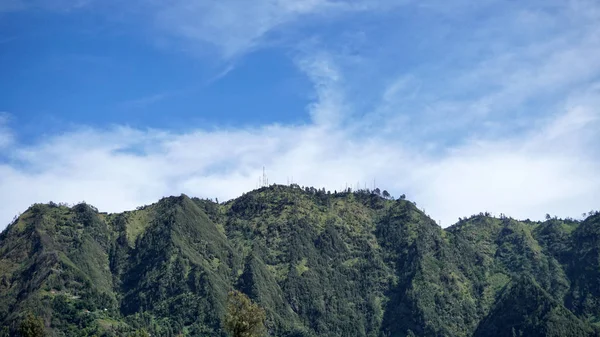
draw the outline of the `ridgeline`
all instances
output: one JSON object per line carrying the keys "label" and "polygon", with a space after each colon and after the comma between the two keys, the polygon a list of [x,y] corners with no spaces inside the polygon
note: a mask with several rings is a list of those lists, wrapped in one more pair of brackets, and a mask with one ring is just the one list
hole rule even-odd
{"label": "ridgeline", "polygon": [[325,336],[508,336],[600,336],[600,214],[590,214],[584,221],[549,219],[543,222],[519,221],[507,217],[495,218],[482,214],[463,219],[445,230],[404,197],[396,200],[368,191],[332,193],[312,188],[273,185],[253,191],[226,203],[182,196],[164,198],[152,205],[117,214],[102,213],[90,205],[35,204],[6,228],[0,238],[0,337],[18,335],[24,324],[42,324],[46,336],[130,336],[145,330],[152,336],[226,336],[223,326],[229,290],[238,289],[265,310],[267,335],[292,337]]}

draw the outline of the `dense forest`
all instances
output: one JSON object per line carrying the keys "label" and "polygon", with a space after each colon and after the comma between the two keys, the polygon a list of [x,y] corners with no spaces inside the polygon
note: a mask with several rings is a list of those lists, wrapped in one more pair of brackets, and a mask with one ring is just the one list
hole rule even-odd
{"label": "dense forest", "polygon": [[546,222],[519,221],[503,215],[498,219],[485,213],[458,220],[456,225],[443,229],[404,196],[394,199],[385,190],[329,192],[322,189],[275,185],[254,190],[224,204],[186,196],[164,198],[157,203],[119,214],[106,214],[89,205],[35,204],[17,218],[0,234],[0,336],[226,336],[228,293],[245,294],[264,316],[264,336],[308,337],[313,336],[600,336],[600,214],[591,211],[583,221],[547,217]]}

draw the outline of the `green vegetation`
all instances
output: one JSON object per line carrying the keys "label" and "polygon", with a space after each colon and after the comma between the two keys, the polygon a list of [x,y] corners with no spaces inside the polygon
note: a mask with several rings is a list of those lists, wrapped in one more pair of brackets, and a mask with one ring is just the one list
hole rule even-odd
{"label": "green vegetation", "polygon": [[164,198],[157,203],[119,214],[103,214],[90,205],[35,204],[13,222],[0,236],[0,336],[38,335],[57,336],[241,336],[236,322],[255,322],[259,332],[248,335],[299,337],[328,336],[400,337],[404,336],[600,336],[600,214],[590,213],[584,221],[564,220],[549,217],[543,223],[479,214],[460,220],[456,225],[443,230],[403,195],[395,201],[386,191],[331,192],[294,185],[264,187],[222,204],[185,196]]}
{"label": "green vegetation", "polygon": [[28,313],[22,322],[20,323],[18,331],[19,336],[24,337],[41,337],[45,336],[44,325],[42,318],[36,317],[32,313]]}
{"label": "green vegetation", "polygon": [[128,337],[150,337],[150,336],[146,331],[145,329],[139,329],[134,332],[129,334]]}
{"label": "green vegetation", "polygon": [[228,299],[227,312],[224,321],[224,325],[225,331],[229,333],[231,337],[261,337],[265,335],[265,327],[264,323],[265,317],[265,311],[249,299],[247,295],[237,290],[229,291]]}

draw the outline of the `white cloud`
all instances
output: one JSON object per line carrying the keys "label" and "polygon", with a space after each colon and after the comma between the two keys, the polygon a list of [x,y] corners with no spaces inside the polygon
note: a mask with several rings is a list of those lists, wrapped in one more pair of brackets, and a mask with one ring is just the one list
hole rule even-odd
{"label": "white cloud", "polygon": [[513,217],[539,219],[546,213],[575,217],[583,211],[598,208],[597,202],[600,198],[600,162],[592,152],[600,138],[598,134],[591,134],[600,128],[599,113],[595,105],[570,109],[551,120],[542,127],[527,134],[496,141],[475,141],[455,149],[452,153],[422,170],[415,186],[415,196],[434,217],[439,216],[447,226],[459,216],[474,214],[476,210],[493,212],[497,215],[502,212]]}
{"label": "white cloud", "polygon": [[339,126],[343,119],[348,113],[347,109],[344,105],[345,100],[343,96],[343,90],[341,86],[343,79],[339,69],[328,54],[318,50],[311,49],[307,54],[297,60],[298,66],[309,78],[314,85],[316,96],[314,103],[308,107],[312,120],[316,124],[325,127]]}
{"label": "white cloud", "polygon": [[156,201],[162,196],[183,193],[226,200],[254,188],[265,165],[271,183],[286,183],[292,176],[297,183],[336,190],[358,184],[371,186],[373,179],[377,179],[377,185],[397,195],[404,193],[437,220],[448,226],[459,217],[485,211],[502,213],[521,218],[541,219],[546,213],[572,217],[598,206],[595,202],[600,199],[600,164],[596,156],[588,153],[599,141],[599,113],[596,105],[589,105],[599,98],[597,91],[591,90],[584,98],[574,97],[563,113],[549,120],[535,130],[496,141],[476,140],[452,149],[441,155],[429,155],[418,148],[375,137],[357,138],[348,131],[322,128],[318,125],[298,126],[267,126],[263,128],[201,131],[179,134],[156,130],[137,130],[126,128],[107,130],[86,129],[53,137],[33,146],[18,146],[9,152],[14,161],[0,165],[0,190],[9,191],[0,196],[0,219],[5,224],[16,214],[34,202],[63,201],[73,203],[84,199],[105,211],[120,211]]}

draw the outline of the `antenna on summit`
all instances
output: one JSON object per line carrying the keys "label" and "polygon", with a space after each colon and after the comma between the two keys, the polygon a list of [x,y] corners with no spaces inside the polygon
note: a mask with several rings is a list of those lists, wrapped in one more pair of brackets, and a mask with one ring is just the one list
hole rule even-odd
{"label": "antenna on summit", "polygon": [[261,187],[266,187],[270,184],[268,184],[268,179],[266,175],[265,167],[263,165],[263,172],[261,182]]}

